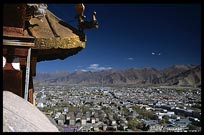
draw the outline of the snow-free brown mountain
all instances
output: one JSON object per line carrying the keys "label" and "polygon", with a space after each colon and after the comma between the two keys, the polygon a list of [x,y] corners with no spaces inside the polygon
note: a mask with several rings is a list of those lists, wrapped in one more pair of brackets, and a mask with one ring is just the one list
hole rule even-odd
{"label": "snow-free brown mountain", "polygon": [[68,75],[70,73],[67,71],[58,71],[54,72],[41,72],[37,73],[36,77],[34,77],[34,80],[41,81],[52,79],[64,76]]}
{"label": "snow-free brown mountain", "polygon": [[[44,82],[53,83],[61,83],[72,84],[93,85],[101,85],[102,83],[105,85],[117,85],[121,84],[134,85],[168,85],[189,86],[196,86],[200,87],[201,83],[201,66],[199,65],[176,65],[160,70],[150,67],[142,68],[133,68],[122,70],[112,70],[114,69],[108,70],[94,72],[92,71],[83,72],[85,71],[78,71],[70,73],[66,75],[62,76],[61,77],[57,76],[53,79],[46,78],[45,77]],[[37,74],[35,81],[38,81],[38,79],[41,74]]]}

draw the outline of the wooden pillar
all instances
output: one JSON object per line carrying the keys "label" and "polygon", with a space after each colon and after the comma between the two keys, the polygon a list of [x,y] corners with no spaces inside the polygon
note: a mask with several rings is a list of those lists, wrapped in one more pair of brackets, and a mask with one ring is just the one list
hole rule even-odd
{"label": "wooden pillar", "polygon": [[28,97],[28,101],[33,104],[33,95],[34,91],[33,86],[33,80],[32,76],[30,76],[29,83]]}
{"label": "wooden pillar", "polygon": [[37,57],[34,57],[34,55],[31,59],[31,71],[32,75],[31,73],[32,76],[36,76],[36,69]]}
{"label": "wooden pillar", "polygon": [[[5,90],[10,91],[23,98],[24,96],[25,84],[26,66],[26,58],[28,54],[28,51],[29,47],[10,46],[3,45],[3,90]],[[29,97],[28,101],[32,103],[33,103],[33,82],[32,77],[30,74],[29,80]],[[31,74],[33,73],[29,73]]]}
{"label": "wooden pillar", "polygon": [[31,63],[30,70],[30,77],[29,84],[28,97],[28,101],[33,104],[35,104],[34,101],[35,100],[33,95],[34,91],[33,82],[33,76],[37,75],[36,74],[36,69],[37,57],[32,56],[31,58],[31,62],[30,65]]}

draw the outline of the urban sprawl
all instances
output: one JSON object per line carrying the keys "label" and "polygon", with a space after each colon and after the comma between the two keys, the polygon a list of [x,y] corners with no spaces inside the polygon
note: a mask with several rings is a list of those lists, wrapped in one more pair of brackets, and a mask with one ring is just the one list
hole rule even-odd
{"label": "urban sprawl", "polygon": [[36,100],[36,105],[42,112],[46,114],[51,121],[56,125],[61,132],[201,132],[201,88],[172,87],[151,87],[141,88],[124,86],[120,87],[100,87],[78,86],[70,86],[62,85],[56,86],[50,85],[48,86],[36,86],[34,95]]}

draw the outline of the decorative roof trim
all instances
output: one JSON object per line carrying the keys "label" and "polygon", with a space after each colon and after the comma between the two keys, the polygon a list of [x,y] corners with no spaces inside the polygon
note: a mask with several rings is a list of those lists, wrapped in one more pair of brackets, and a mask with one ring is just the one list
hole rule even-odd
{"label": "decorative roof trim", "polygon": [[56,37],[52,38],[36,38],[35,41],[35,47],[34,45],[33,49],[51,49],[53,48],[58,49],[56,48],[64,49],[68,49],[80,47],[85,48],[85,42],[80,42],[80,41],[79,37],[72,38],[66,37]]}

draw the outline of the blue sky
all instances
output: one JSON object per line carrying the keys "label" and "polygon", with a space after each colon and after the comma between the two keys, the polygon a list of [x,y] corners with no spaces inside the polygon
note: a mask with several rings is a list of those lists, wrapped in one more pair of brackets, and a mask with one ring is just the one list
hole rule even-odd
{"label": "blue sky", "polygon": [[[37,72],[63,71],[88,70],[122,69],[133,68],[152,67],[157,69],[161,69],[176,64],[194,64],[196,65],[201,64],[201,6],[198,4],[85,4],[85,15],[88,21],[91,19],[92,11],[96,11],[99,24],[99,29],[83,30],[87,37],[86,47],[76,55],[69,57],[64,60],[56,60],[41,62],[37,63]],[[48,9],[61,19],[75,27],[77,24],[77,20],[73,18],[76,16],[74,4],[48,4]]]}

